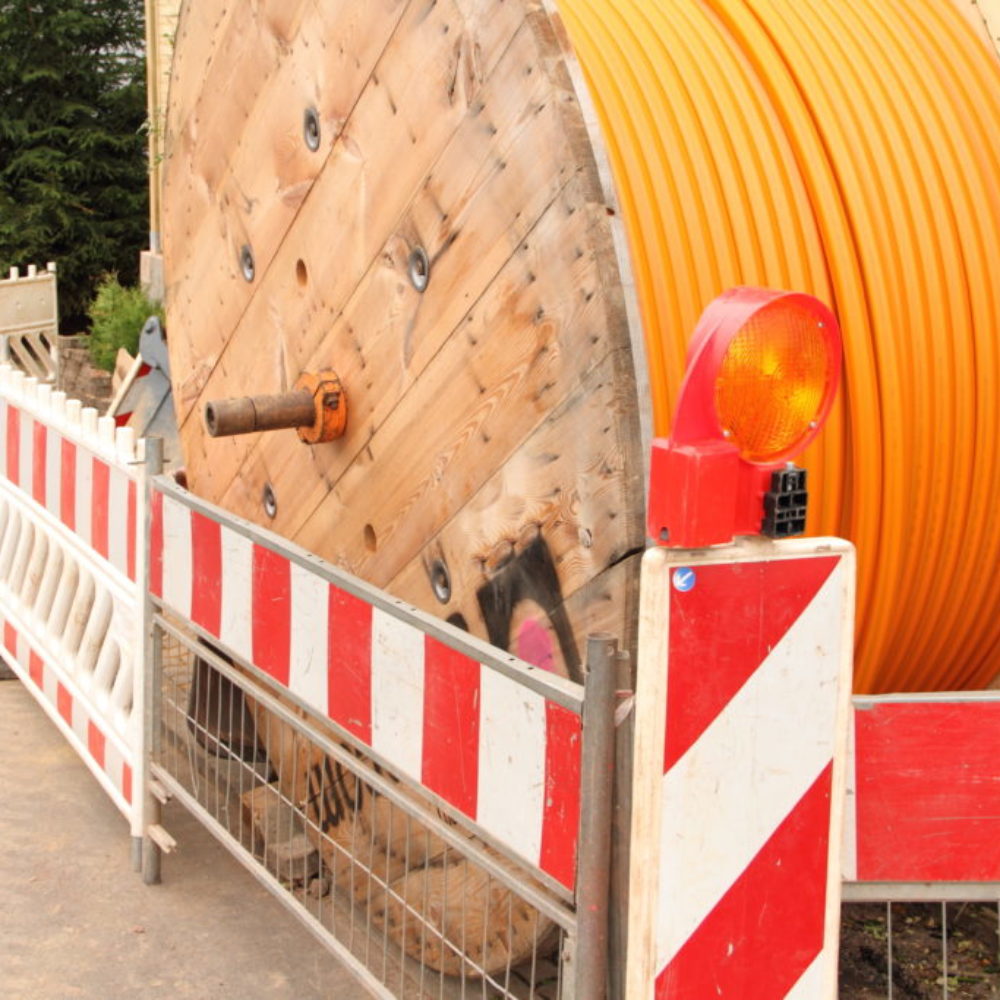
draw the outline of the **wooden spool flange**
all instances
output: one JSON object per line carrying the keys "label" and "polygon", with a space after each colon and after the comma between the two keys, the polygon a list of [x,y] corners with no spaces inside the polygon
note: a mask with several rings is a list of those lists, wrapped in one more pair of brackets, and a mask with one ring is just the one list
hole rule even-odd
{"label": "wooden spool flange", "polygon": [[[544,666],[578,678],[587,633],[609,630],[629,646],[634,629],[638,555],[643,545],[643,453],[639,417],[642,360],[636,365],[615,228],[620,223],[602,179],[576,69],[557,17],[529,0],[343,4],[286,0],[250,5],[200,0],[182,9],[170,95],[163,223],[171,368],[188,478],[192,491],[279,533],[404,599]],[[301,371],[317,371],[332,357],[351,396],[351,420],[342,439],[308,449],[293,448],[291,430],[213,439],[200,416],[206,401],[287,393]],[[272,522],[259,499],[267,482],[280,502]]]}

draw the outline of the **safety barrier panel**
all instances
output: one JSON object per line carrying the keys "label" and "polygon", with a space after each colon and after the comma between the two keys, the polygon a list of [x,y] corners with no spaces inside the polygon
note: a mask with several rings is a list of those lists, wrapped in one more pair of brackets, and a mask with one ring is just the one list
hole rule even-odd
{"label": "safety barrier panel", "polygon": [[[219,795],[219,774],[228,769],[249,781],[235,801],[254,811],[270,796],[329,848],[329,812],[344,799],[322,775],[349,774],[409,837],[443,844],[445,873],[468,863],[483,869],[488,896],[507,892],[509,913],[525,906],[559,929],[557,995],[599,996],[606,956],[610,652],[594,659],[593,691],[545,673],[402,603],[268,533],[206,504],[164,478],[148,476],[131,432],[7,367],[0,368],[0,650],[127,817],[134,837],[168,845],[151,800],[173,795],[202,809],[196,791]],[[657,549],[646,556],[636,683],[626,997],[834,997],[840,871],[848,899],[996,899],[1000,887],[1000,767],[996,765],[1000,694],[856,698],[848,711],[854,553],[843,542],[755,540],[697,553]],[[158,749],[167,719],[160,655],[165,635],[179,640],[289,730],[301,752],[336,762],[322,769],[315,796],[283,788],[250,760],[240,760],[193,719],[191,703],[173,692],[174,734],[198,732],[172,766]],[[408,859],[400,878],[391,879],[368,859],[368,897],[379,894],[457,953],[459,946],[400,889],[422,876]],[[516,997],[510,965],[490,982],[491,995]],[[336,880],[343,844],[322,860],[318,882]],[[275,892],[290,894],[288,878],[258,874]],[[458,962],[486,979],[484,954]],[[235,843],[248,867],[260,864],[253,850]]]}
{"label": "safety barrier panel", "polygon": [[0,279],[0,361],[12,364],[30,376],[45,382],[54,382],[58,372],[58,322],[56,265],[50,262],[41,273],[34,264],[22,275],[18,268],[11,268],[8,279]]}
{"label": "safety barrier panel", "polygon": [[139,551],[140,499],[136,478],[138,454],[132,433],[55,391],[5,366],[0,369],[0,610],[3,621],[2,643],[7,660],[70,741],[131,824],[133,837],[143,834],[136,785],[139,771],[141,724],[134,707],[140,680],[137,563]]}
{"label": "safety barrier panel", "polygon": [[501,653],[357,580],[267,532],[227,515],[162,479],[156,479],[152,497],[150,590],[161,604],[245,664],[258,669],[287,691],[300,706],[328,721],[385,767],[422,785],[455,813],[475,823],[484,836],[508,847],[531,866],[570,890],[574,889],[579,815],[582,691],[579,686]]}
{"label": "safety barrier panel", "polygon": [[854,554],[847,542],[817,539],[771,542],[761,539],[696,552],[660,549],[646,553],[642,575],[634,761],[627,997],[702,1000],[706,997],[814,1000],[835,998],[840,897],[840,838],[853,638]]}
{"label": "safety barrier panel", "polygon": [[[385,940],[397,940],[407,920],[435,941],[434,967],[490,978],[489,949],[507,963],[533,908],[563,929],[563,958],[573,969],[577,998],[601,989],[606,935],[614,679],[613,662],[593,671],[587,697],[602,699],[604,708],[588,714],[584,687],[532,666],[367,585],[268,532],[226,514],[158,476],[151,480],[150,589],[159,630],[182,640],[185,630],[199,638],[202,654],[256,706],[270,704],[265,745],[280,778],[273,794],[294,812],[324,857],[337,858],[339,845],[328,834],[344,822],[362,822],[377,854],[384,840],[389,869],[405,824],[407,843],[438,837],[465,866],[468,902],[453,898],[454,927],[448,926],[447,889],[434,917],[420,908],[413,884],[436,875],[408,866],[391,877],[366,865],[367,897],[381,900],[377,921],[398,912],[398,928],[385,928]],[[180,754],[154,753],[153,780],[210,820],[216,819],[192,793],[190,748]],[[280,746],[310,736],[287,705],[315,720],[311,768]],[[479,905],[483,877],[515,893],[520,902]],[[365,793],[337,793],[329,806],[321,782],[340,788],[345,770]],[[390,803],[400,813],[394,825],[364,799]],[[591,922],[574,918],[582,897]],[[312,797],[291,794],[298,787],[315,787]],[[492,940],[508,934],[512,941],[497,948]],[[205,731],[201,743],[225,741]],[[163,698],[182,712],[176,693]],[[592,695],[600,677],[604,696]],[[489,943],[463,943],[482,935]],[[525,872],[510,876],[510,864]]]}
{"label": "safety barrier panel", "polygon": [[856,900],[1000,900],[1000,692],[855,697],[848,765],[844,857],[845,898]]}

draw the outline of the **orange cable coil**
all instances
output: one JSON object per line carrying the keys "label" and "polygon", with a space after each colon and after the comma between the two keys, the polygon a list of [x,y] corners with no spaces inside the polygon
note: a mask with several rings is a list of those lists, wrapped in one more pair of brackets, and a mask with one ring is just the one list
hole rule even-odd
{"label": "orange cable coil", "polygon": [[559,0],[559,8],[586,77],[607,146],[631,251],[631,261],[645,332],[654,432],[667,435],[685,363],[687,339],[704,307],[725,289],[742,283],[810,292],[829,304],[840,320],[845,336],[845,391],[824,432],[805,458],[815,499],[809,531],[853,539],[859,551],[857,689],[864,692],[982,687],[1000,671],[1000,588],[992,578],[1000,556],[1000,519],[993,511],[1000,486],[1000,308],[1000,66],[952,6],[921,0],[614,0]]}

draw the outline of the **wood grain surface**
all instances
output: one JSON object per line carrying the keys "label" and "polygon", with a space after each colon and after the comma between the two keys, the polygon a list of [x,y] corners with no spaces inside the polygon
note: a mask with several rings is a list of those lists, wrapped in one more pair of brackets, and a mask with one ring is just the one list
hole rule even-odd
{"label": "wood grain surface", "polygon": [[[347,5],[317,0],[246,5],[215,0],[183,8],[170,93],[164,210],[168,329],[175,395],[189,483],[197,494],[277,531],[379,586],[562,673],[577,676],[587,631],[607,627],[629,645],[635,629],[636,552],[643,546],[643,490],[637,381],[614,226],[619,223],[601,180],[586,100],[572,83],[580,77],[554,15],[530,0],[393,0]],[[209,400],[286,391],[302,371],[336,369],[349,397],[348,433],[335,443],[305,447],[291,430],[212,440],[204,430],[203,405]],[[430,282],[421,293],[409,279],[410,256],[419,247],[430,260]],[[309,108],[319,116],[319,148],[305,142],[303,122]],[[275,491],[278,514],[269,520],[260,500],[266,483]],[[246,281],[239,260],[244,247],[252,248],[254,278]]]}

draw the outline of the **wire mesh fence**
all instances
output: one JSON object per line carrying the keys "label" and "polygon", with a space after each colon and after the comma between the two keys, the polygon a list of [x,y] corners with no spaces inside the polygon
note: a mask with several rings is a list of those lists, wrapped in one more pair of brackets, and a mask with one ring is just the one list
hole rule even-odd
{"label": "wire mesh fence", "polygon": [[933,902],[884,902],[846,903],[843,908],[839,994],[842,1000],[958,1000],[993,1000],[1000,997],[1000,903],[939,901]]}
{"label": "wire mesh fence", "polygon": [[383,995],[405,998],[481,998],[485,1000],[557,1000],[564,996],[576,920],[570,905],[421,794],[420,788],[401,780],[331,733],[320,735],[301,710],[284,702],[179,629],[168,625],[161,633],[158,727],[153,748],[153,776],[197,814],[262,882],[284,899],[313,932]]}

